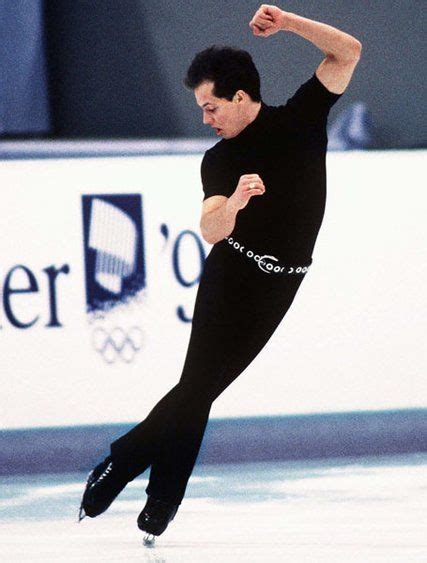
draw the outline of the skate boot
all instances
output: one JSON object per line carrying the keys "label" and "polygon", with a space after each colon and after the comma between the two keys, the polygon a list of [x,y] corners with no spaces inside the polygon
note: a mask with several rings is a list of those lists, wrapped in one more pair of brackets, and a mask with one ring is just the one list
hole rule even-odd
{"label": "skate boot", "polygon": [[124,471],[120,471],[119,467],[114,462],[109,455],[89,473],[82,499],[79,512],[79,522],[86,516],[95,517],[104,512],[123,489],[130,480]]}
{"label": "skate boot", "polygon": [[161,535],[166,529],[170,521],[172,521],[178,509],[179,505],[171,504],[148,496],[146,504],[144,508],[139,515],[137,520],[138,528],[148,533],[144,537],[143,543],[147,546],[152,546],[155,540],[155,536]]}

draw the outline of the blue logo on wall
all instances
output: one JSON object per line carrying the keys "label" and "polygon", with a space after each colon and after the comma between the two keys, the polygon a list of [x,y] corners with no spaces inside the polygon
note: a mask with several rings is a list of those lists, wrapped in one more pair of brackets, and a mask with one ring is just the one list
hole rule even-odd
{"label": "blue logo on wall", "polygon": [[142,198],[140,194],[118,195],[82,195],[85,267],[86,275],[86,290],[87,312],[106,311],[118,304],[125,302],[145,288],[146,284],[146,274],[143,233],[142,210]]}

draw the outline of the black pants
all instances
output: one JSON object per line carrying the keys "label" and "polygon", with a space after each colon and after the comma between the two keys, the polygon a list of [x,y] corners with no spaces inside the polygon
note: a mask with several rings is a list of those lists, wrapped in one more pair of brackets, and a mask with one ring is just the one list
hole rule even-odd
{"label": "black pants", "polygon": [[222,241],[214,246],[206,259],[196,298],[189,344],[180,380],[155,406],[144,420],[111,444],[111,456],[128,468],[130,478],[134,478],[151,465],[150,479],[146,492],[155,498],[178,505],[182,500],[200,448],[212,403],[244,370],[258,354],[270,338],[289,308],[305,274],[287,275],[263,272],[254,260],[250,260],[228,245],[226,241]]}

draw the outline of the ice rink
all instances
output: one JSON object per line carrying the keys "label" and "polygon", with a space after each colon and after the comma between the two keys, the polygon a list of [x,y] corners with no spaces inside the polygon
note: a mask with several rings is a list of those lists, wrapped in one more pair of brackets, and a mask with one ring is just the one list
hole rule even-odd
{"label": "ice rink", "polygon": [[239,465],[197,465],[180,509],[164,534],[158,537],[153,548],[142,546],[143,533],[136,527],[136,518],[145,503],[148,472],[129,484],[106,513],[94,519],[86,518],[77,524],[78,507],[87,474],[77,473],[2,477],[1,482],[0,513],[0,558],[1,562],[42,561],[70,562],[127,561],[154,562],[219,562],[303,561],[418,562],[427,561],[427,454],[408,455],[303,461],[258,462]]}

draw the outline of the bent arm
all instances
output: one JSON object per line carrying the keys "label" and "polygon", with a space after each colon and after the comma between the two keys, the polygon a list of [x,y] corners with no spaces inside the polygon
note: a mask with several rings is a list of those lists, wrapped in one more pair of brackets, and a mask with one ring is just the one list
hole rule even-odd
{"label": "bent arm", "polygon": [[327,24],[308,19],[293,13],[282,11],[282,16],[281,29],[284,31],[289,31],[297,34],[312,42],[315,46],[322,50],[327,57],[332,57],[343,63],[357,60],[360,56],[362,45],[356,38]]}
{"label": "bent arm", "polygon": [[267,37],[280,31],[288,31],[293,32],[310,41],[327,55],[316,71],[316,76],[329,91],[336,94],[343,94],[350,81],[351,77],[361,55],[362,45],[356,38],[327,24],[315,21],[290,12],[286,12],[275,6],[262,4],[249,24],[256,36]]}
{"label": "bent arm", "polygon": [[232,197],[228,198],[224,196],[212,196],[203,202],[203,210],[200,225],[201,232],[204,240],[210,244],[214,244],[230,234],[234,230],[236,218],[239,208]]}

